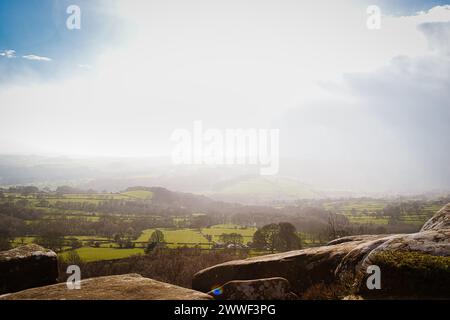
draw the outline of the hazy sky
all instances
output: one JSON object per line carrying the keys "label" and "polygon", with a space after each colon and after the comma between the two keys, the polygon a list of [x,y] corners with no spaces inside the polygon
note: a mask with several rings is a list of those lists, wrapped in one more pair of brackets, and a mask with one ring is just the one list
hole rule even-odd
{"label": "hazy sky", "polygon": [[[450,188],[450,78],[450,1],[332,1],[254,0],[96,1],[0,0],[0,153],[27,153],[87,155],[140,156],[168,155],[173,147],[169,137],[176,128],[191,129],[194,120],[201,120],[206,127],[221,129],[234,128],[280,128],[281,157],[299,159],[298,176],[312,182],[339,181],[338,187],[351,187],[374,183],[374,189],[407,188],[420,183],[425,189]],[[82,13],[81,30],[67,30],[65,9],[71,4],[79,5]],[[380,30],[369,30],[366,25],[368,4],[379,4],[383,15]],[[380,177],[396,183],[381,182]]]}

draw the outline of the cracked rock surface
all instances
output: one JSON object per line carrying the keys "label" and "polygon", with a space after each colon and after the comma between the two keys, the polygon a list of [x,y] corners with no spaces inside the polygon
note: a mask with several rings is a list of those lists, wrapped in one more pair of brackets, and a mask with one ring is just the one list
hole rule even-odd
{"label": "cracked rock surface", "polygon": [[[224,263],[202,270],[194,276],[192,288],[206,293],[214,286],[232,282],[238,280],[253,280],[280,277],[287,280],[293,293],[301,297],[311,288],[319,285],[334,288],[342,296],[360,296],[364,298],[404,298],[408,299],[423,298],[439,298],[450,299],[450,204],[448,204],[426,222],[419,232],[411,234],[381,235],[365,235],[346,237],[334,240],[325,246],[269,255]],[[371,265],[380,266],[381,276],[381,290],[369,290],[366,285],[369,275],[366,268]]]}
{"label": "cracked rock surface", "polygon": [[42,286],[56,283],[58,278],[57,257],[56,253],[52,251],[35,244],[29,244],[24,246],[0,253],[0,294],[10,292],[14,292],[29,288]]}
{"label": "cracked rock surface", "polygon": [[72,290],[68,289],[66,283],[62,283],[54,285],[30,289],[16,293],[0,296],[0,300],[210,300],[211,296],[203,293],[143,277],[137,274],[120,275],[92,278],[81,281],[79,290]]}

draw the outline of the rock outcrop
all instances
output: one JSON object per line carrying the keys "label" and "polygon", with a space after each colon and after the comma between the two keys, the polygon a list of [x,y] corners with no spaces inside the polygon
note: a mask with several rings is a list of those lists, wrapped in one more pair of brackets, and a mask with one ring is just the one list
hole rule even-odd
{"label": "rock outcrop", "polygon": [[448,205],[444,207],[435,215],[429,220],[425,223],[421,230],[421,231],[438,230],[449,229],[450,227],[450,204],[448,204]]}
{"label": "rock outcrop", "polygon": [[66,283],[62,283],[43,287],[30,289],[15,293],[0,296],[0,300],[208,300],[212,299],[210,295],[143,277],[136,274],[121,275],[101,277],[82,280],[80,284],[80,289],[68,289]]}
{"label": "rock outcrop", "polygon": [[208,294],[214,297],[218,300],[290,300],[298,298],[295,294],[290,291],[290,284],[286,279],[278,277],[279,278],[259,279],[255,280],[231,281],[209,292]]}
{"label": "rock outcrop", "polygon": [[58,277],[57,256],[55,252],[34,244],[31,244],[0,253],[0,293],[16,292],[24,289],[42,286],[56,283]]}
{"label": "rock outcrop", "polygon": [[[192,290],[149,279],[136,274],[121,275],[86,279],[81,281],[81,289],[68,289],[66,283],[55,284],[58,274],[56,253],[36,245],[29,245],[0,253],[0,293],[9,293],[1,296],[0,300],[20,300],[24,299],[41,300],[196,300],[222,299],[229,300],[254,300],[312,298],[325,296],[329,298],[363,299],[378,298],[386,299],[395,298],[411,299],[418,298],[439,298],[450,299],[450,203],[426,223],[419,232],[411,234],[350,236],[334,240],[325,246],[228,262],[200,271],[194,276]],[[368,271],[372,265],[380,269],[381,289],[371,289],[366,286],[371,275]]]}
{"label": "rock outcrop", "polygon": [[[192,287],[196,290],[207,292],[216,287],[234,280],[252,280],[275,277],[282,277],[289,281],[292,291],[301,297],[308,297],[308,291],[319,286],[333,288],[334,293],[339,296],[358,295],[367,298],[450,298],[450,227],[450,204],[448,204],[424,225],[420,232],[412,234],[355,236],[335,240],[325,246],[228,262],[198,272],[194,277]],[[366,284],[369,276],[368,267],[372,265],[379,266],[381,274],[381,289],[369,290]]]}

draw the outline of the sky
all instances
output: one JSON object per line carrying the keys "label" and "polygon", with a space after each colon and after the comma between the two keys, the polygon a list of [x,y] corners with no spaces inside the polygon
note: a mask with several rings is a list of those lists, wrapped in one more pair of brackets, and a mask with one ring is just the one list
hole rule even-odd
{"label": "sky", "polygon": [[[170,140],[171,133],[178,128],[191,129],[194,121],[201,120],[204,126],[224,130],[228,128],[280,129],[280,158],[295,159],[294,164],[280,170],[310,183],[339,188],[367,188],[373,190],[450,189],[450,96],[450,1],[354,1],[234,0],[152,1],[98,0],[94,1],[0,0],[0,153],[81,155],[86,156],[156,156],[169,155],[173,147]],[[81,30],[68,30],[66,8],[74,3],[81,8]],[[381,29],[372,31],[366,27],[368,5],[378,5],[381,10]]]}

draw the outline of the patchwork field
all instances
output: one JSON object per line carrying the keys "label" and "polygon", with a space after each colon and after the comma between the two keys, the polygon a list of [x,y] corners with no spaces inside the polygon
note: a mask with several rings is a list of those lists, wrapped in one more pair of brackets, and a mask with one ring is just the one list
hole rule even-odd
{"label": "patchwork field", "polygon": [[[168,248],[173,248],[185,246],[191,247],[199,245],[202,248],[210,248],[212,245],[202,234],[197,231],[193,229],[165,229],[163,228],[158,230],[162,231],[164,235],[164,239],[167,244]],[[135,242],[148,242],[151,236],[155,229],[145,229],[141,235]]]}
{"label": "patchwork field", "polygon": [[[202,249],[211,249],[213,244],[203,235],[211,235],[214,241],[219,241],[220,235],[224,233],[238,233],[242,235],[245,243],[251,241],[253,234],[257,228],[243,228],[236,225],[217,225],[209,228],[204,228],[200,230],[196,229],[158,229],[163,232],[165,240],[168,248],[188,247],[198,247]],[[68,238],[76,238],[86,244],[87,241],[96,241],[100,242],[100,248],[87,247],[83,247],[75,250],[83,261],[88,262],[106,260],[122,259],[137,254],[144,254],[143,246],[148,242],[152,234],[156,229],[147,229],[142,232],[139,238],[135,240],[136,248],[130,249],[119,249],[116,244],[111,242],[106,238],[85,236],[67,237]],[[35,237],[26,237],[24,240],[28,243],[32,243]],[[66,251],[59,254],[62,259],[66,258],[69,251]],[[18,243],[21,241],[19,238],[14,241]]]}
{"label": "patchwork field", "polygon": [[[111,260],[122,259],[133,255],[140,254],[144,254],[144,249],[140,248],[127,249],[107,248],[98,248],[84,247],[79,249],[75,250],[84,262],[89,262],[105,260]],[[64,260],[67,259],[68,251],[59,254],[59,257]]]}
{"label": "patchwork field", "polygon": [[[389,223],[391,216],[384,214],[383,212],[388,202],[385,200],[350,200],[348,201],[334,201],[323,204],[323,208],[346,216],[351,223],[364,224],[372,224],[385,225]],[[420,213],[418,213],[406,210],[400,215],[399,222],[415,225],[421,225],[427,221],[434,213],[440,209],[440,205],[426,205],[420,209]]]}
{"label": "patchwork field", "polygon": [[152,198],[153,197],[153,193],[150,191],[140,190],[138,190],[134,191],[127,191],[120,194],[126,197],[130,197],[136,199],[148,200]]}
{"label": "patchwork field", "polygon": [[[247,243],[251,241],[256,228],[244,228],[239,225],[216,225],[209,228],[195,229],[167,229],[163,228],[158,230],[163,232],[165,241],[168,245],[169,248],[173,248],[182,246],[186,246],[190,247],[194,246],[198,246],[202,248],[210,248],[214,244],[205,237],[210,235],[213,242],[220,242],[220,235],[224,234],[237,233],[242,235],[244,239],[244,243]],[[155,229],[146,229],[135,242],[148,242]]]}
{"label": "patchwork field", "polygon": [[[35,235],[42,235],[46,225],[53,225],[66,228],[77,224],[81,227],[69,234],[96,234],[104,236],[67,236],[56,247],[57,251],[61,250],[60,256],[64,258],[73,247],[84,261],[108,260],[119,259],[144,252],[152,233],[156,230],[155,225],[160,225],[167,248],[198,247],[205,250],[220,247],[221,235],[236,233],[242,235],[244,244],[251,242],[257,227],[247,227],[236,224],[217,224],[209,227],[193,228],[193,222],[208,218],[197,210],[189,213],[173,211],[168,218],[159,212],[150,215],[145,212],[137,213],[140,207],[150,205],[155,194],[146,190],[133,190],[120,193],[74,194],[40,193],[29,195],[11,192],[3,194],[0,200],[0,205],[5,205],[6,210],[15,206],[18,214],[22,216],[23,224],[29,227],[21,237],[16,236],[8,240],[15,247],[37,241]],[[345,215],[352,224],[371,224],[385,226],[395,223],[400,223],[417,226],[421,225],[440,209],[441,205],[431,201],[395,201],[361,198],[324,201],[315,204],[331,212]],[[299,232],[304,247],[320,245],[323,238]],[[108,226],[109,233],[92,229],[104,225]],[[148,222],[146,226],[133,225],[138,219]],[[123,207],[129,205],[131,210],[123,212]],[[119,233],[117,226],[126,225]],[[131,236],[126,234],[128,229],[132,229]],[[69,238],[74,238],[79,241],[73,241]],[[257,252],[252,249],[253,255]],[[393,212],[394,218],[389,214]],[[113,237],[119,235],[118,239]]]}
{"label": "patchwork field", "polygon": [[220,242],[220,235],[225,234],[237,233],[243,236],[244,243],[246,244],[251,241],[253,236],[257,229],[258,228],[248,228],[237,225],[229,224],[224,224],[220,225],[216,225],[209,228],[202,228],[200,232],[204,235],[208,235],[212,236],[212,240],[216,242]]}

